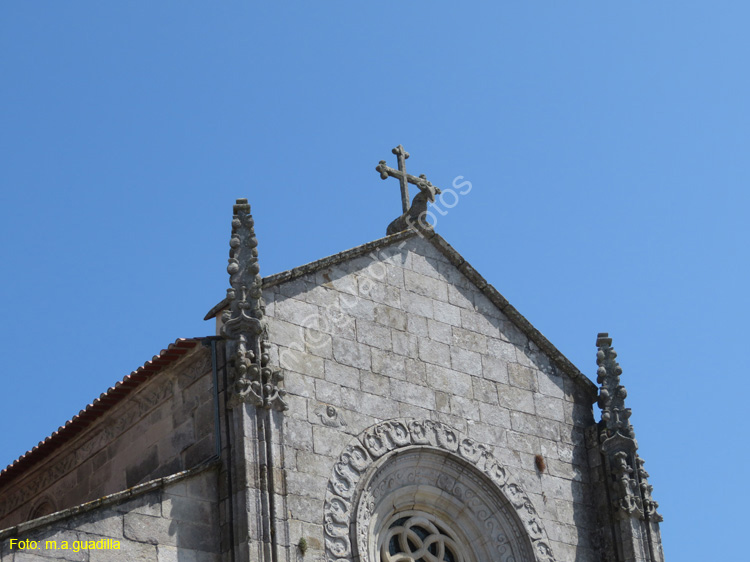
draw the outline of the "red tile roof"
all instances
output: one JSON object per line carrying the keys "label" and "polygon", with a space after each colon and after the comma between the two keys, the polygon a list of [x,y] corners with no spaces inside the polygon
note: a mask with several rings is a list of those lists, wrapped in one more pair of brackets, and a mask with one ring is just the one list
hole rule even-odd
{"label": "red tile roof", "polygon": [[72,439],[124,398],[140,385],[161,370],[177,361],[200,343],[201,338],[190,338],[186,339],[178,339],[157,355],[103,393],[90,404],[48,437],[16,460],[0,472],[0,486],[14,477],[30,466],[48,456],[65,443]]}

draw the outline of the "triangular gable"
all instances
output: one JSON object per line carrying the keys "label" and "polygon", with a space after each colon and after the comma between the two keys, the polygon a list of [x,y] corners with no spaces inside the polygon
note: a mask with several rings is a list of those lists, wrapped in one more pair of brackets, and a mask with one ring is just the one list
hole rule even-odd
{"label": "triangular gable", "polygon": [[[407,230],[339,253],[298,267],[263,278],[263,290],[291,282],[300,278],[379,251],[394,245],[401,245],[408,240],[422,238],[433,248],[443,256],[481,293],[523,334],[532,342],[563,372],[579,385],[590,397],[594,401],[598,391],[596,385],[575,367],[556,347],[501,295],[499,291],[489,283],[442,237],[433,231],[421,231]],[[229,300],[225,299],[209,310],[204,319],[208,320],[217,316],[228,304]],[[413,249],[418,249],[420,244],[415,244]]]}

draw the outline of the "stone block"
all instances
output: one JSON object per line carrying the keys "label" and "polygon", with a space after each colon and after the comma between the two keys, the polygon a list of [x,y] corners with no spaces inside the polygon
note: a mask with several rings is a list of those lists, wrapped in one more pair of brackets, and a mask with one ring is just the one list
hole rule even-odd
{"label": "stone block", "polygon": [[507,443],[507,438],[506,436],[507,430],[497,426],[486,424],[488,423],[480,423],[468,424],[468,433],[469,437],[483,443],[493,446],[503,445]]}
{"label": "stone block", "polygon": [[161,544],[177,546],[176,527],[173,527],[172,522],[167,519],[134,513],[126,513],[124,516],[124,537],[135,541],[154,545]]}
{"label": "stone block", "polygon": [[317,285],[313,282],[308,284],[306,292],[297,297],[308,303],[323,307],[337,305],[338,301],[338,291],[322,285]]}
{"label": "stone block", "polygon": [[499,404],[503,407],[511,410],[523,412],[530,414],[535,414],[534,394],[530,391],[520,388],[508,385],[501,385],[498,389]]}
{"label": "stone block", "polygon": [[427,386],[431,389],[441,391],[453,396],[458,396],[468,398],[472,398],[472,377],[464,373],[454,370],[438,366],[433,366],[426,370],[425,378]]}
{"label": "stone block", "polygon": [[356,319],[363,319],[375,322],[375,310],[379,304],[374,301],[360,297],[357,295],[351,295],[339,294],[339,305],[342,311]]}
{"label": "stone block", "polygon": [[444,301],[435,300],[433,303],[433,315],[434,319],[459,328],[462,325],[461,320],[461,309]]}
{"label": "stone block", "polygon": [[309,473],[301,472],[287,472],[287,489],[289,494],[322,500],[324,496],[328,478],[314,475]]}
{"label": "stone block", "polygon": [[395,418],[399,416],[399,411],[398,402],[388,397],[379,395],[362,393],[359,397],[358,407],[360,412],[373,417],[379,420]]}
{"label": "stone block", "polygon": [[[103,510],[95,510],[75,519],[69,521],[69,526],[77,531],[116,539],[122,538],[123,530],[123,515],[117,511]],[[159,504],[155,504],[157,508]]]}
{"label": "stone block", "polygon": [[277,286],[279,290],[278,292],[280,295],[292,298],[296,298],[302,300],[304,299],[304,294],[308,291],[311,284],[305,277],[294,279]]}
{"label": "stone block", "polygon": [[439,272],[438,265],[439,262],[436,259],[418,254],[412,254],[412,269],[413,271],[422,275],[436,279],[443,280],[443,275]]}
{"label": "stone block", "polygon": [[433,318],[433,299],[415,293],[406,291],[402,296],[402,305],[406,312],[408,313],[427,318]]}
{"label": "stone block", "polygon": [[313,377],[320,378],[324,378],[324,358],[309,354],[303,351],[279,346],[279,363],[282,369],[295,372]]}
{"label": "stone block", "polygon": [[409,315],[407,323],[407,331],[411,334],[423,337],[429,337],[428,318],[420,316],[413,315]]}
{"label": "stone block", "polygon": [[537,392],[537,381],[536,372],[528,367],[523,366],[517,363],[512,363],[508,365],[509,384],[520,388]]}
{"label": "stone block", "polygon": [[321,425],[315,425],[313,428],[313,451],[319,455],[324,455],[328,457],[337,457],[352,438],[347,433],[342,433],[340,429],[336,427],[328,427]]}
{"label": "stone block", "polygon": [[161,516],[160,492],[154,492],[136,496],[114,506],[114,510],[120,513],[134,513],[153,516]]}
{"label": "stone block", "polygon": [[455,416],[465,419],[469,419],[477,421],[481,420],[480,411],[476,402],[472,399],[459,396],[451,396],[450,401],[451,406],[450,413]]}
{"label": "stone block", "polygon": [[314,398],[315,394],[315,380],[317,379],[291,371],[285,372],[284,386],[288,393],[307,398]]}
{"label": "stone block", "polygon": [[372,373],[381,374],[390,377],[401,379],[406,379],[405,364],[405,358],[401,356],[392,354],[390,352],[372,349]]}
{"label": "stone block", "polygon": [[477,400],[490,404],[498,404],[498,396],[497,385],[494,381],[483,379],[476,377],[472,377],[473,397]]}
{"label": "stone block", "polygon": [[404,283],[406,291],[434,299],[437,301],[443,301],[447,302],[447,283],[441,279],[433,278],[408,270],[404,272]]}
{"label": "stone block", "polygon": [[164,494],[162,505],[162,516],[169,519],[189,522],[201,524],[207,524],[211,522],[213,518],[213,507],[210,502],[179,496],[173,496],[168,494]]}
{"label": "stone block", "polygon": [[396,302],[400,297],[400,292],[393,287],[386,284],[367,275],[357,276],[358,294],[361,298],[369,299],[377,303],[388,304],[399,304]]}
{"label": "stone block", "polygon": [[[321,503],[319,498],[315,497],[311,497],[294,494],[287,494],[286,503],[290,520],[289,524],[291,536],[296,536],[295,527],[300,527],[299,522],[305,522],[309,523],[318,522],[320,519]],[[328,474],[322,475],[320,477],[330,478],[332,469],[333,459],[327,459],[331,464]]]}
{"label": "stone block", "polygon": [[384,351],[389,351],[392,349],[391,338],[391,329],[373,322],[361,319],[356,321],[356,336],[358,342],[365,344]]}
{"label": "stone block", "polygon": [[320,310],[318,306],[293,298],[277,298],[275,302],[275,318],[300,326],[318,328],[318,318],[320,315]]}
{"label": "stone block", "polygon": [[454,370],[469,374],[469,375],[480,376],[482,375],[482,357],[480,354],[457,347],[454,346],[450,348],[451,361],[451,365]]}
{"label": "stone block", "polygon": [[392,399],[432,410],[435,409],[435,395],[434,391],[423,386],[417,385],[404,381],[396,380],[392,379],[390,395]]}
{"label": "stone block", "polygon": [[418,338],[418,346],[419,358],[424,362],[449,368],[451,367],[450,348],[448,345],[430,340],[425,338]]}
{"label": "stone block", "polygon": [[440,391],[436,391],[436,407],[437,411],[445,413],[450,413],[450,395]]}
{"label": "stone block", "polygon": [[403,270],[401,267],[395,266],[391,264],[386,264],[386,275],[385,282],[389,285],[400,289],[404,289],[404,283]]}
{"label": "stone block", "polygon": [[522,433],[539,436],[539,426],[537,418],[533,415],[517,411],[513,411],[510,413],[511,423],[511,428],[515,431]]}
{"label": "stone block", "polygon": [[284,430],[285,434],[285,440],[290,443],[294,444],[294,448],[312,451],[313,447],[312,431],[312,427],[307,420],[301,420],[290,418],[286,418]]}
{"label": "stone block", "polygon": [[296,463],[298,467],[298,471],[308,473],[322,477],[330,478],[332,469],[332,459],[321,454],[302,450],[296,451]]}
{"label": "stone block", "polygon": [[360,387],[360,373],[358,369],[329,360],[325,360],[325,380],[333,383],[355,389]]}
{"label": "stone block", "polygon": [[553,374],[549,374],[538,370],[537,377],[538,391],[542,394],[554,398],[563,399],[565,398],[563,377],[561,375]]}
{"label": "stone block", "polygon": [[558,443],[553,441],[542,438],[539,438],[541,448],[540,452],[543,456],[545,460],[551,459],[556,460],[560,460],[558,450]]}
{"label": "stone block", "polygon": [[405,358],[405,367],[408,381],[418,384],[425,384],[426,378],[426,371],[433,366],[417,359]]}
{"label": "stone block", "polygon": [[546,396],[538,393],[534,393],[534,402],[537,415],[549,419],[560,421],[565,421],[564,408],[565,403],[562,399]]}
{"label": "stone block", "polygon": [[309,328],[305,328],[304,331],[304,350],[308,353],[322,358],[329,359],[332,357],[332,343],[333,337],[324,331]]}
{"label": "stone block", "polygon": [[130,461],[126,468],[126,487],[132,487],[146,480],[151,473],[159,466],[159,459],[157,446],[153,445],[139,456],[134,455],[130,457]]}
{"label": "stone block", "polygon": [[488,404],[480,402],[479,405],[480,417],[481,421],[489,425],[507,429],[511,427],[511,421],[510,414],[508,410],[495,405]]}
{"label": "stone block", "polygon": [[191,468],[210,458],[215,453],[214,434],[209,434],[197,442],[186,449],[182,454],[183,460],[184,458],[183,466],[187,468]]}
{"label": "stone block", "polygon": [[487,350],[488,354],[502,360],[507,363],[517,363],[516,347],[513,344],[498,338],[494,337],[492,338],[487,338]]}
{"label": "stone block", "polygon": [[408,358],[412,358],[416,359],[418,356],[418,338],[414,334],[410,333],[393,330],[392,335],[393,351],[394,353]]}
{"label": "stone block", "polygon": [[473,291],[467,288],[448,284],[448,302],[453,305],[469,310],[473,310]]}
{"label": "stone block", "polygon": [[487,352],[487,337],[481,334],[455,326],[452,329],[452,339],[451,343],[455,346],[477,353],[484,354]]}
{"label": "stone block", "polygon": [[503,321],[498,319],[482,315],[473,310],[459,309],[461,318],[460,327],[465,329],[483,334],[483,335],[499,339],[504,327]]}
{"label": "stone block", "polygon": [[389,394],[389,378],[387,376],[369,372],[362,373],[361,382],[361,390],[366,393],[374,394],[384,396]]}
{"label": "stone block", "polygon": [[429,339],[443,343],[449,344],[453,343],[452,326],[429,318],[427,321]]}
{"label": "stone block", "polygon": [[482,355],[482,376],[487,379],[497,383],[507,385],[509,381],[508,370],[508,365],[504,360],[487,355]]}
{"label": "stone block", "polygon": [[503,320],[507,319],[500,309],[482,293],[476,292],[474,295],[474,309],[481,314]]}
{"label": "stone block", "polygon": [[[187,497],[199,500],[215,502],[218,497],[218,476],[216,470],[205,472],[188,479],[184,481],[185,485],[185,494]],[[175,495],[170,487],[165,488],[170,494]]]}
{"label": "stone block", "polygon": [[520,433],[513,431],[508,431],[506,435],[508,447],[512,450],[525,453],[532,455],[540,454],[541,450],[540,441],[538,437],[532,435]]}
{"label": "stone block", "polygon": [[336,339],[333,343],[333,351],[334,359],[339,363],[360,369],[371,370],[371,356],[370,347],[361,343],[346,340]]}
{"label": "stone block", "polygon": [[[162,463],[168,460],[164,457],[164,453],[171,455],[177,455],[186,449],[194,441],[195,435],[194,421],[191,417],[178,427],[174,429],[164,442],[159,444],[159,451],[162,456],[161,461]],[[213,418],[210,426],[213,430]]]}
{"label": "stone block", "polygon": [[295,347],[300,348],[304,343],[304,330],[300,325],[291,323],[275,318],[270,318],[268,324],[269,340],[275,344],[291,348]]}
{"label": "stone block", "polygon": [[405,331],[407,328],[407,316],[403,311],[391,306],[383,305],[377,305],[374,310],[376,323],[396,330]]}
{"label": "stone block", "polygon": [[538,436],[551,441],[560,441],[560,423],[553,420],[542,418],[538,418]]}
{"label": "stone block", "polygon": [[167,546],[157,546],[158,555],[157,562],[220,562],[220,555],[216,553],[196,551],[183,548],[179,548]]}

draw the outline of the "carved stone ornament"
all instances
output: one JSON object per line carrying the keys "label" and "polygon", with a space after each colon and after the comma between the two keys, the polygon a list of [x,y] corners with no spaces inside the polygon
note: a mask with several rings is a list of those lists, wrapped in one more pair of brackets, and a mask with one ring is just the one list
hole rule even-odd
{"label": "carved stone ornament", "polygon": [[651,498],[652,486],[647,482],[648,474],[643,467],[644,462],[637,453],[638,447],[633,427],[629,421],[631,410],[625,407],[626,389],[619,383],[622,369],[616,361],[617,353],[611,346],[612,340],[607,333],[599,333],[597,340],[597,382],[601,385],[598,403],[602,411],[602,416],[599,429],[600,446],[606,460],[613,506],[619,518],[635,517],[660,522],[664,519],[656,511],[658,504]]}
{"label": "carved stone ornament", "polygon": [[505,562],[553,562],[555,558],[541,520],[528,496],[506,468],[494,457],[489,446],[479,443],[447,425],[431,420],[398,419],[380,423],[367,429],[349,443],[334,465],[332,476],[328,484],[324,508],[325,562],[380,562],[383,551],[396,552],[401,546],[385,544],[385,540],[406,525],[420,525],[423,530],[439,529],[433,533],[451,548],[455,558],[471,562],[498,560]]}
{"label": "carved stone ornament", "polygon": [[254,222],[246,199],[238,199],[234,207],[228,269],[231,288],[226,291],[230,302],[229,309],[223,313],[221,335],[226,338],[232,384],[232,395],[229,402],[230,408],[246,401],[260,407],[284,410],[288,408],[284,400],[286,392],[279,386],[284,377],[281,371],[269,367],[267,332],[264,318],[265,304],[262,295],[262,279],[259,273],[257,241],[254,231]]}
{"label": "carved stone ornament", "polygon": [[[435,195],[441,194],[441,190],[426,179],[423,173],[418,178],[406,172],[405,161],[410,157],[401,144],[391,151],[398,158],[398,169],[394,169],[386,165],[386,160],[381,160],[376,168],[383,180],[392,177],[398,179],[400,183],[403,214],[390,223],[387,229],[386,235],[391,235],[413,227],[420,227],[431,231],[432,227],[426,220],[427,203],[435,201]],[[410,206],[408,184],[410,183],[418,187],[420,191],[414,198]]]}
{"label": "carved stone ornament", "polygon": [[340,412],[332,405],[322,405],[315,409],[315,415],[320,418],[322,424],[329,427],[342,427],[347,425],[347,424]]}

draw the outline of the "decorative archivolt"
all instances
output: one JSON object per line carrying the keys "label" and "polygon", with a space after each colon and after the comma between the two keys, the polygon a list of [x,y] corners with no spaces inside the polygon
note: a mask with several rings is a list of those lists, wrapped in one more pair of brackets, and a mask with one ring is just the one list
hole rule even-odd
{"label": "decorative archivolt", "polygon": [[468,562],[477,557],[510,562],[554,562],[554,557],[540,518],[528,496],[504,466],[493,456],[489,447],[469,438],[447,425],[431,420],[398,419],[380,423],[365,430],[346,447],[335,464],[327,489],[324,510],[324,522],[326,562],[380,562],[378,549],[382,549],[382,537],[389,533],[390,522],[417,512],[431,513],[441,521],[463,521],[452,539],[458,544],[472,545],[456,553]]}

